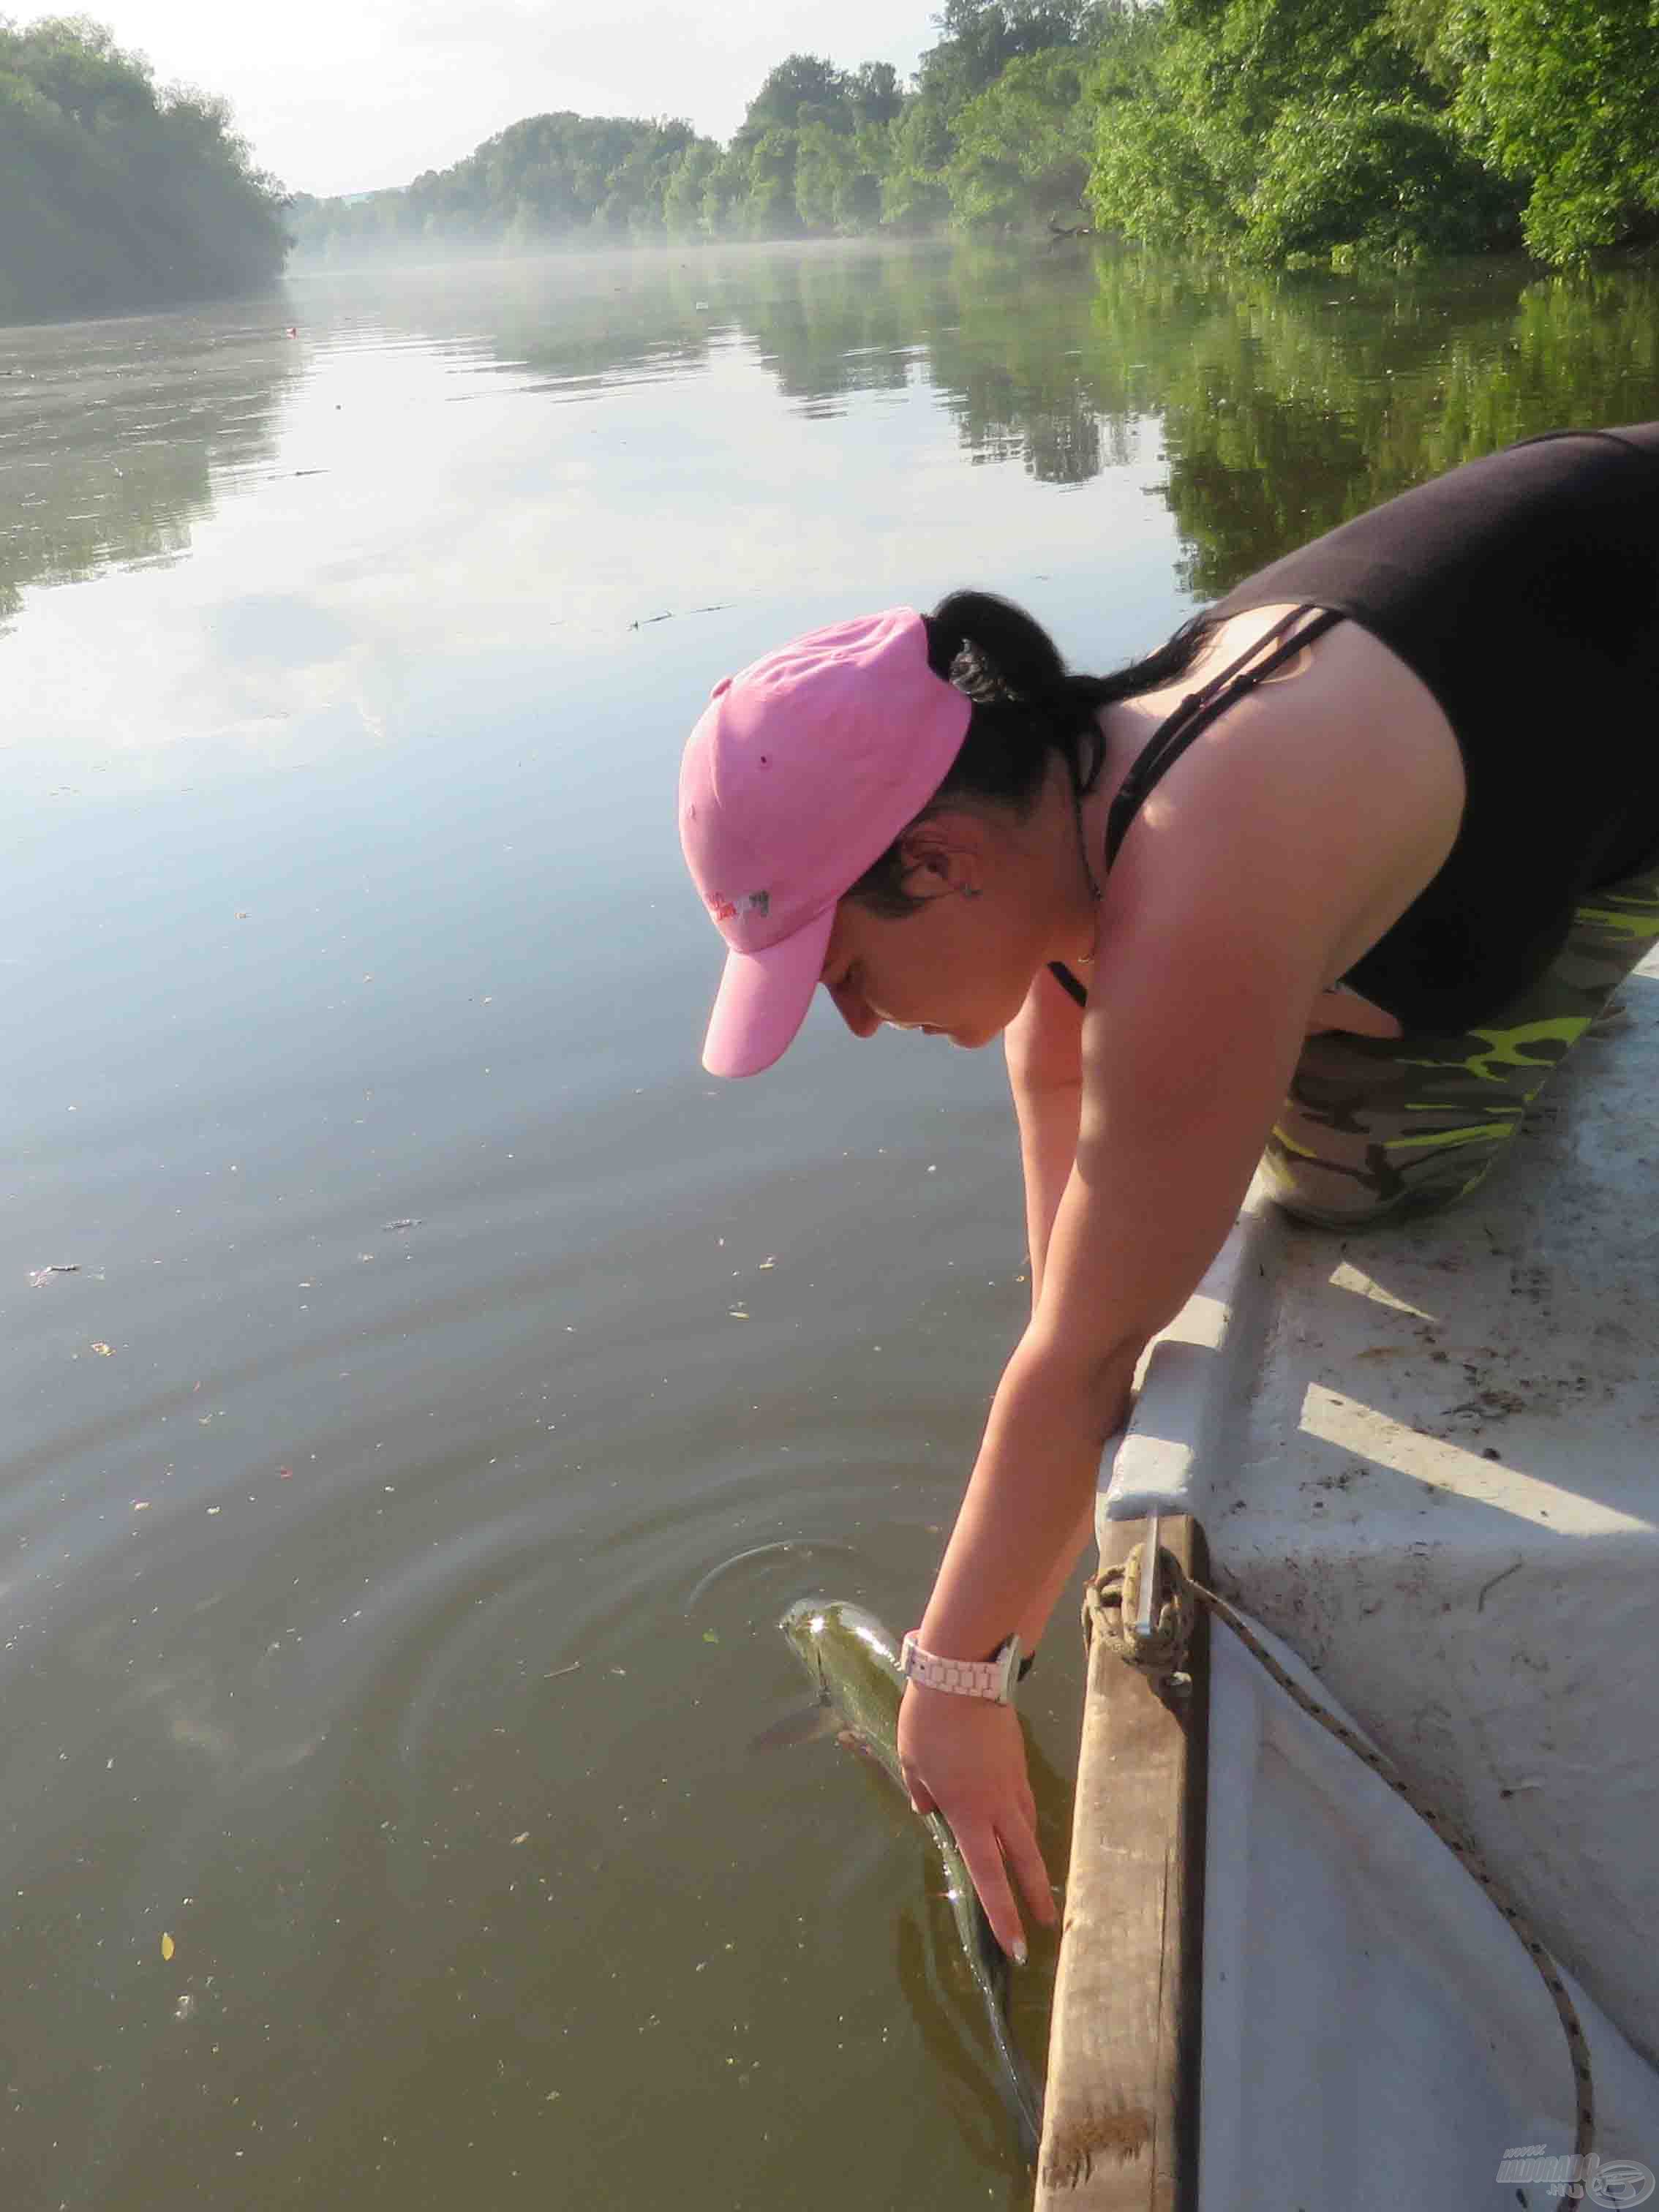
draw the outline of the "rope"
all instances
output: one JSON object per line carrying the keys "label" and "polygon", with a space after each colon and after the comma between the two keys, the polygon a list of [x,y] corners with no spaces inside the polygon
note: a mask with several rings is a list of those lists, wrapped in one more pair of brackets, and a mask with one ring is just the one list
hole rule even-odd
{"label": "rope", "polygon": [[1146,1637],[1137,1633],[1136,1616],[1140,1608],[1144,1546],[1136,1546],[1121,1565],[1102,1570],[1085,1587],[1082,1615],[1086,1645],[1099,1633],[1110,1650],[1147,1676],[1151,1687],[1168,1703],[1176,1704],[1190,1692],[1191,1681],[1184,1666],[1199,1605],[1225,1623],[1293,1702],[1377,1774],[1426,1824],[1470,1873],[1513,1930],[1548,1990],[1567,2044],[1574,2077],[1576,2112],[1575,2154],[1588,2160],[1595,2137],[1595,2096],[1589,2046],[1556,1961],[1522,1911],[1485,1865],[1478,1850],[1382,1758],[1295,1681],[1224,1599],[1190,1578],[1168,1548],[1158,1547],[1152,1631]]}

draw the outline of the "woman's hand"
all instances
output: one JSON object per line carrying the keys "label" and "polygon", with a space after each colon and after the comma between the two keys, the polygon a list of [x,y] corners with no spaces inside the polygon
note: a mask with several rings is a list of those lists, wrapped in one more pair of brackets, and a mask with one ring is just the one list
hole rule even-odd
{"label": "woman's hand", "polygon": [[1012,1869],[1034,1919],[1052,1926],[1057,1913],[1036,1835],[1036,1817],[1015,1708],[911,1683],[905,1687],[896,1735],[902,1768],[915,1809],[923,1814],[937,1809],[948,1821],[997,1941],[1020,1964],[1026,1955],[1022,1922],[1008,1875]]}

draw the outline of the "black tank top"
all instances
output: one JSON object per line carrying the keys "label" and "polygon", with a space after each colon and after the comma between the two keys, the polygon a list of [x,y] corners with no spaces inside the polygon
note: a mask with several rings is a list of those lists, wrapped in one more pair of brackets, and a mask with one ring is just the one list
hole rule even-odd
{"label": "black tank top", "polygon": [[[1619,430],[1555,432],[1462,466],[1348,522],[1244,580],[1212,611],[1218,623],[1264,605],[1297,603],[1289,636],[1261,658],[1277,630],[1166,720],[1135,763],[1113,807],[1107,863],[1146,793],[1204,726],[1325,624],[1298,619],[1314,607],[1362,623],[1421,678],[1445,714],[1463,755],[1468,797],[1456,842],[1433,881],[1345,979],[1410,1029],[1457,1032],[1478,1022],[1534,977],[1559,952],[1579,898],[1659,854],[1659,422]],[[1079,1000],[1081,986],[1055,969]]]}

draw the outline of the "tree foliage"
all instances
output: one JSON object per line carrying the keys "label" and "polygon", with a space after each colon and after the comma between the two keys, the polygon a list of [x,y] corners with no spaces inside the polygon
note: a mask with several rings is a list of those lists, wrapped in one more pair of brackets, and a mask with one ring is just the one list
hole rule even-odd
{"label": "tree foliage", "polygon": [[1505,176],[1530,185],[1522,219],[1527,244],[1541,259],[1562,264],[1582,261],[1594,250],[1659,230],[1659,6],[1652,0],[1579,0],[1563,7],[1549,0],[1455,0],[1443,42],[1459,82],[1453,112],[1469,144]]}
{"label": "tree foliage", "polygon": [[945,174],[954,212],[966,224],[1006,229],[1048,219],[1062,211],[1075,221],[1089,173],[1092,146],[1092,111],[1085,92],[1090,58],[1081,48],[1066,46],[1018,58],[962,110],[956,122],[954,150]]}
{"label": "tree foliage", "polygon": [[279,270],[287,246],[282,190],[253,166],[223,101],[182,87],[158,88],[146,62],[118,48],[110,33],[83,19],[47,17],[23,28],[0,19],[0,318],[101,313],[142,305],[215,296],[269,283]]}
{"label": "tree foliage", "polygon": [[424,253],[440,246],[501,244],[519,251],[582,234],[599,243],[694,231],[701,212],[701,196],[719,165],[719,149],[682,121],[593,118],[561,112],[524,118],[446,170],[424,173],[406,187],[336,200],[295,199],[295,228],[301,247],[338,253],[389,247]]}
{"label": "tree foliage", "polygon": [[336,256],[383,244],[420,252],[462,242],[491,251],[593,239],[784,239],[928,230],[946,223],[1002,234],[1078,228],[1085,212],[1101,230],[1162,247],[1279,264],[1412,260],[1526,245],[1555,263],[1659,228],[1659,0],[942,0],[935,40],[908,88],[884,62],[846,68],[820,54],[789,53],[766,75],[727,147],[696,137],[684,123],[544,115],[516,125],[448,170],[420,178],[404,191],[297,206],[301,249]]}

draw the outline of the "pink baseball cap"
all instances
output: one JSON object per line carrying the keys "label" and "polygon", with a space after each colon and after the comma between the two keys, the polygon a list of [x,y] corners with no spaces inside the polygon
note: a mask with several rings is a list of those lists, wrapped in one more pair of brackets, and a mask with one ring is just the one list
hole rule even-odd
{"label": "pink baseball cap", "polygon": [[778,1060],[803,1024],[823,969],[838,901],[932,799],[961,748],[972,709],[968,697],[930,669],[923,617],[906,607],[802,635],[718,684],[685,748],[679,787],[679,825],[684,854],[697,889],[730,949],[702,1056],[708,1072],[732,1078],[757,1073]]}

